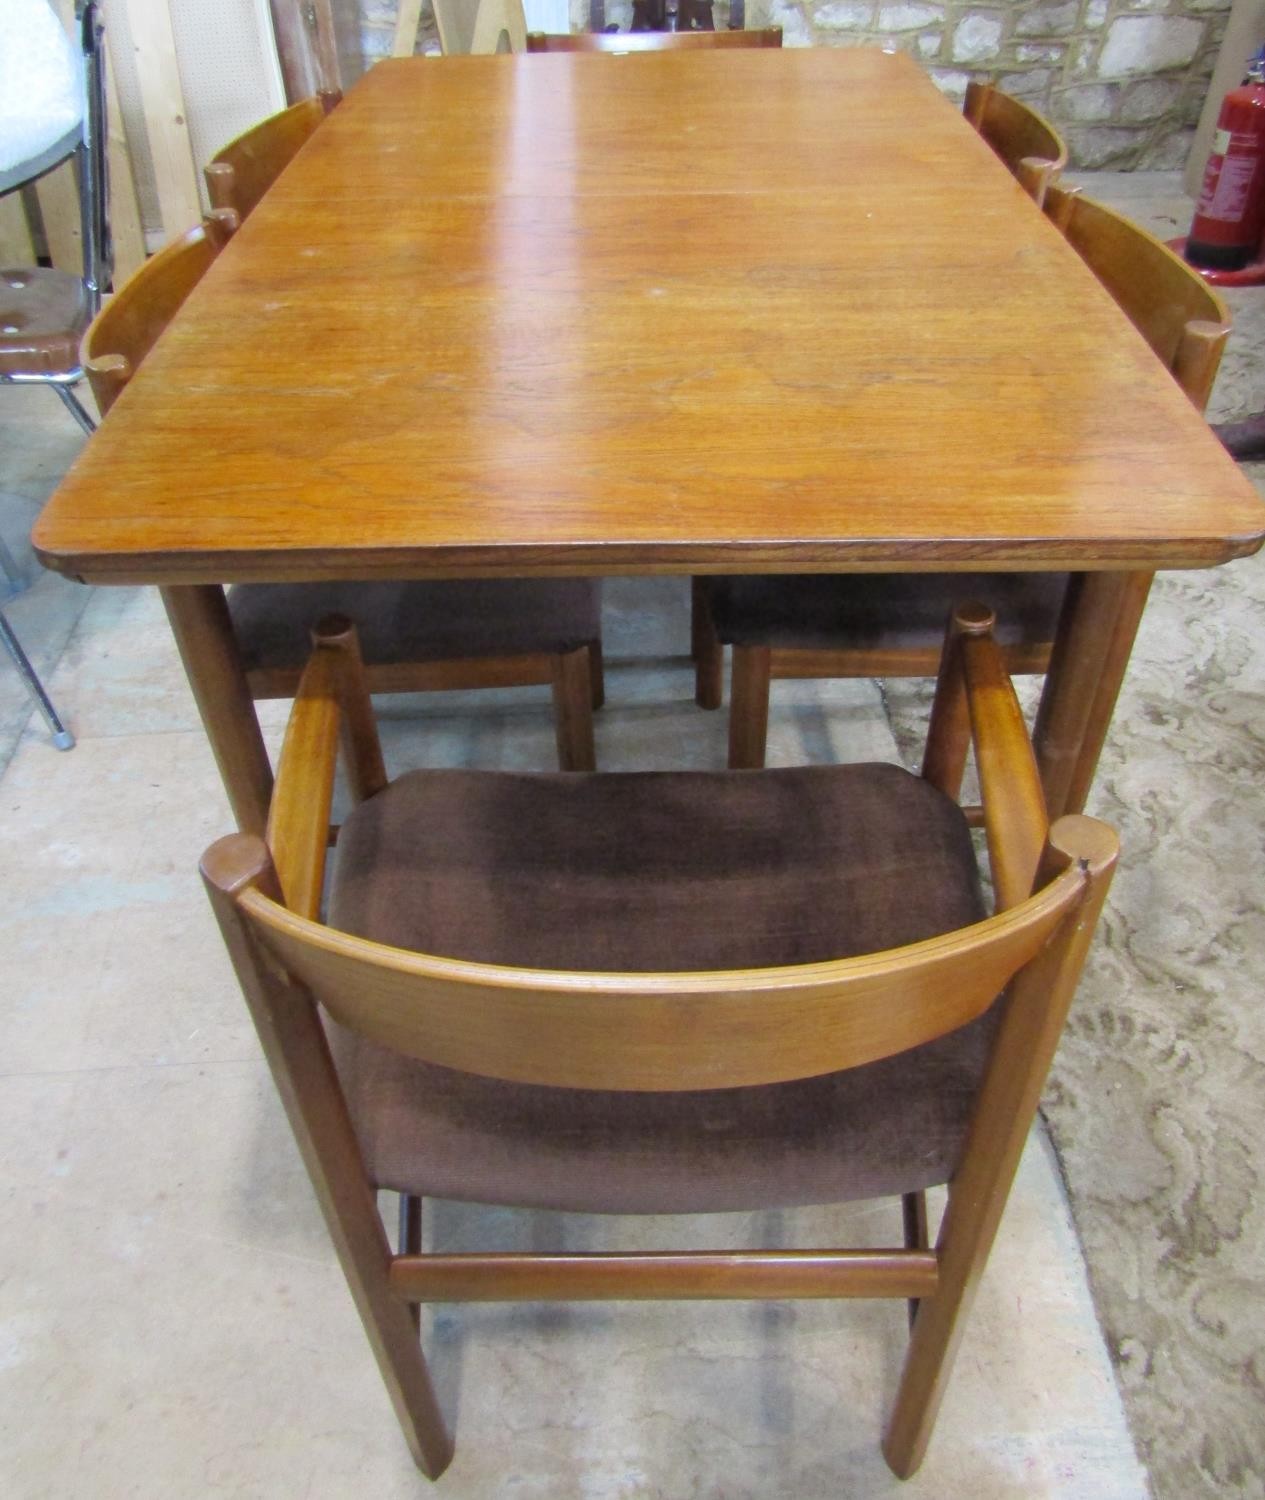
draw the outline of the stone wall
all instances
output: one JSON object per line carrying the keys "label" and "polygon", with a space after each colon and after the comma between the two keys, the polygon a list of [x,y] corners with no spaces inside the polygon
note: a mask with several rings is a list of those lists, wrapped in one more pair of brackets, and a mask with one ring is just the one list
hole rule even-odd
{"label": "stone wall", "polygon": [[[1185,163],[1229,12],[1227,0],[949,0],[747,0],[747,25],[781,24],[786,45],[872,45],[905,49],[922,60],[941,89],[959,99],[971,77],[994,78],[1003,88],[1030,101],[1057,125],[1067,141],[1073,166],[1139,168],[1181,167]],[[359,6],[365,61],[390,53],[396,0],[335,0],[338,5]],[[631,0],[608,0],[608,17],[626,26]],[[587,0],[572,0],[573,29],[582,29],[587,16]],[[437,45],[428,13],[419,34],[418,50]],[[723,26],[728,0],[719,0],[714,11]]]}

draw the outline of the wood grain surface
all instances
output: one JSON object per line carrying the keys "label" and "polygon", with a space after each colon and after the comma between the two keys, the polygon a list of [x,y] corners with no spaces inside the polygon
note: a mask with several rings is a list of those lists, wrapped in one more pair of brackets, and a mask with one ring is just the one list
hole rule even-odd
{"label": "wood grain surface", "polygon": [[[908,58],[865,48],[388,60],[374,68],[301,150],[187,302],[38,522],[34,540],[48,565],[93,581],[225,582],[243,579],[660,571],[1193,566],[1255,551],[1265,534],[1265,508],[1139,335],[972,128]],[[758,100],[758,127],[733,129]]]}

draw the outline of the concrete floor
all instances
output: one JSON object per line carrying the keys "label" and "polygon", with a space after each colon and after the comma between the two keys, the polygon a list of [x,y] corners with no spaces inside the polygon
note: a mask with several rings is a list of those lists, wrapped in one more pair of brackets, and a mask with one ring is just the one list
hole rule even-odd
{"label": "concrete floor", "polygon": [[[0,784],[6,825],[0,987],[0,1493],[13,1496],[422,1495],[344,1287],[195,876],[196,857],[231,821],[159,605],[150,590],[90,591],[43,573],[8,611],[80,741],[68,755],[54,751],[7,668],[0,668]],[[437,1493],[453,1496],[814,1496],[1133,1497],[1147,1494],[1089,1292],[1084,1261],[1049,1146],[1034,1133],[924,1471],[904,1486],[886,1472],[877,1445],[904,1346],[904,1308],[898,1304],[654,1305],[443,1309],[423,1320],[458,1452]],[[599,718],[599,759],[605,768],[722,764],[724,719],[692,707],[684,584],[671,580],[616,580],[607,588],[608,705]],[[436,1207],[427,1230],[447,1246],[672,1245],[863,1243],[899,1233],[899,1205],[655,1223]],[[551,767],[552,737],[547,693],[519,691],[385,703],[390,763]],[[776,699],[770,763],[901,757],[878,684],[790,684]],[[0,531],[20,559],[29,522],[82,441],[52,396],[37,390],[0,391]],[[286,706],[265,710],[274,736]]]}

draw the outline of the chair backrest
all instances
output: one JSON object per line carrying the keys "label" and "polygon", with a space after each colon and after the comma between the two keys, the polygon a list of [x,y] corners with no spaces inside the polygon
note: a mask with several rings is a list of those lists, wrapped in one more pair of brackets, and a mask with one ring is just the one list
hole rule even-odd
{"label": "chair backrest", "polygon": [[552,52],[595,52],[622,53],[682,49],[747,48],[781,47],[783,38],[781,26],[754,30],[612,33],[549,34],[534,32],[528,34],[526,50],[531,53]]}
{"label": "chair backrest", "polygon": [[220,209],[167,245],[139,268],[105,305],[86,331],[81,346],[81,361],[103,416],[107,412],[238,225],[235,213]]}
{"label": "chair backrest", "polygon": [[1230,316],[1224,300],[1192,267],[1154,236],[1116,212],[1081,195],[1078,189],[1050,186],[1044,208],[1200,411],[1206,406],[1230,330]]}
{"label": "chair backrest", "polygon": [[482,55],[508,52],[519,53],[526,49],[526,23],[522,0],[432,0],[442,50],[445,55],[466,54]]}
{"label": "chair backrest", "polygon": [[204,170],[212,208],[232,209],[244,221],[277,177],[340,100],[342,95],[334,91],[323,91],[260,122],[221,149]]}
{"label": "chair backrest", "polygon": [[964,105],[965,116],[1033,198],[1040,204],[1047,186],[1057,178],[1067,163],[1067,148],[1055,128],[1030,106],[998,89],[992,83],[970,82],[967,87]]}
{"label": "chair backrest", "polygon": [[[1018,759],[1019,782],[1036,790],[1017,801],[1016,840],[1008,843],[996,820],[987,824],[990,847],[1006,845],[1006,859],[994,862],[995,882],[1016,892],[997,914],[962,930],[884,953],[777,969],[682,974],[559,972],[512,968],[399,950],[328,928],[318,921],[337,746],[349,746],[352,795],[372,795],[385,780],[353,627],[341,621],[338,630],[317,629],[317,649],[300,685],[278,768],[267,843],[243,836],[220,842],[203,861],[211,888],[232,895],[236,914],[257,945],[338,1022],[399,1052],[462,1071],[524,1083],[616,1090],[693,1090],[780,1082],[857,1066],[915,1047],[964,1025],[987,1009],[1017,973],[1051,948],[1072,941],[1078,906],[1089,895],[1090,867],[1111,867],[1115,837],[1090,819],[1067,819],[1048,832],[1021,713],[991,635],[962,640],[946,655],[948,675],[960,672],[976,735],[1005,728]],[[995,748],[979,758],[987,808],[998,761]]]}

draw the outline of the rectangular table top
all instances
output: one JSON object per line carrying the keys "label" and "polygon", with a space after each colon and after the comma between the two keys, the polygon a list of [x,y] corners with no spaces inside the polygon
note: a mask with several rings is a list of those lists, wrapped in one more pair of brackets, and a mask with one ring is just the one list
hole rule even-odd
{"label": "rectangular table top", "polygon": [[1123,315],[967,123],[909,58],[862,48],[626,55],[561,54],[384,61],[359,82],[277,182],[200,283],[45,510],[34,539],[46,564],[91,581],[189,583],[265,579],[517,573],[1198,566],[1254,551],[1265,535],[1265,507]]}

